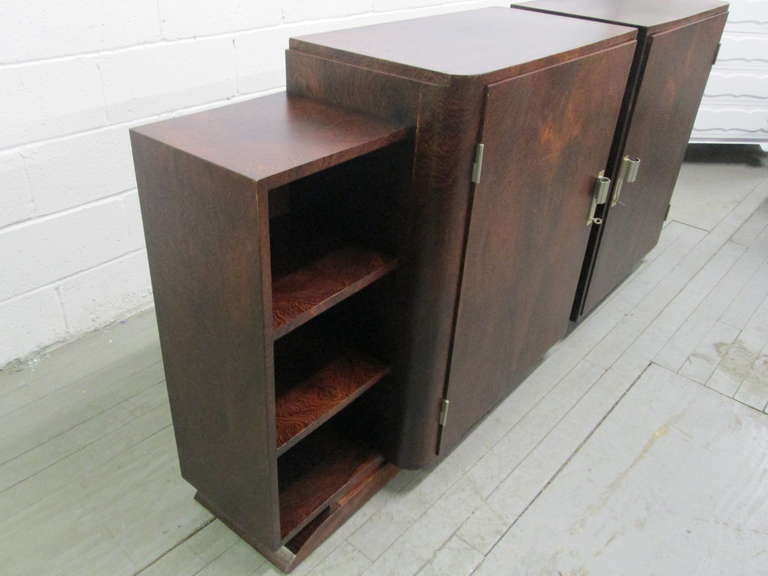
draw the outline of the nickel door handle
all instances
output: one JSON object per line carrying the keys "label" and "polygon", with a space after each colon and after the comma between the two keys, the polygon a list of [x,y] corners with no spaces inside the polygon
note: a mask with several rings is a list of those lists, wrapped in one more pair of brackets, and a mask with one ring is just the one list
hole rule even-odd
{"label": "nickel door handle", "polygon": [[602,225],[602,218],[595,217],[597,206],[607,203],[609,195],[611,180],[603,175],[603,171],[596,177],[593,189],[592,199],[587,221],[587,227],[593,224]]}
{"label": "nickel door handle", "polygon": [[625,155],[622,159],[620,168],[613,194],[611,205],[612,207],[618,205],[624,183],[632,183],[636,181],[638,177],[641,160],[638,158]]}

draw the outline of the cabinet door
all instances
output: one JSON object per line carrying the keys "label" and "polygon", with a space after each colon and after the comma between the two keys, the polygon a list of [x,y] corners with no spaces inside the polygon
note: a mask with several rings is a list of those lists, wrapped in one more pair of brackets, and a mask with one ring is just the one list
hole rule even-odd
{"label": "cabinet door", "polygon": [[590,229],[587,220],[595,177],[605,168],[634,50],[634,41],[582,58],[488,86],[481,135],[485,153],[481,182],[475,186],[466,247],[447,394],[451,409],[441,434],[440,451],[454,447],[470,428],[531,371],[549,347],[565,335]]}
{"label": "cabinet door", "polygon": [[647,57],[634,107],[630,114],[628,133],[622,156],[638,157],[641,162],[637,179],[632,183],[623,183],[618,204],[610,207],[604,224],[582,313],[589,312],[626,278],[657,242],[664,220],[726,18],[725,14],[666,32],[652,35],[648,38]]}

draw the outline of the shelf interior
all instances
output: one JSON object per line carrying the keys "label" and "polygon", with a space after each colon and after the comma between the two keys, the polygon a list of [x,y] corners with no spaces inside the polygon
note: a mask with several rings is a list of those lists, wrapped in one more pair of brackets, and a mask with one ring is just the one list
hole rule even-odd
{"label": "shelf interior", "polygon": [[276,433],[278,454],[282,454],[381,380],[389,371],[388,366],[367,353],[349,346],[328,344],[328,338],[315,335],[315,347],[309,350],[295,351],[303,346],[280,345],[277,349],[276,360]]}
{"label": "shelf interior", "polygon": [[281,536],[284,542],[289,540],[319,515],[325,511],[334,499],[376,472],[384,460],[380,454],[363,442],[352,439],[341,431],[342,426],[331,421],[278,459]]}
{"label": "shelf interior", "polygon": [[[410,175],[411,141],[398,143],[269,190],[269,227],[274,356],[275,414],[281,536],[284,543],[292,540],[312,523],[332,516],[346,495],[350,495],[366,481],[382,473],[385,429],[380,412],[391,412],[380,399],[390,389],[385,379],[400,342],[397,322],[399,311],[397,265],[406,233],[403,206]],[[294,544],[313,530],[309,529]]]}
{"label": "shelf interior", "polygon": [[361,290],[396,268],[397,264],[396,259],[358,245],[348,245],[332,249],[296,269],[278,271],[272,282],[272,309],[274,338],[279,338],[341,301]]}
{"label": "shelf interior", "polygon": [[409,143],[398,143],[268,191],[273,339],[277,340],[392,272],[398,265],[397,257],[404,232],[401,205],[408,188],[407,183],[410,172]]}

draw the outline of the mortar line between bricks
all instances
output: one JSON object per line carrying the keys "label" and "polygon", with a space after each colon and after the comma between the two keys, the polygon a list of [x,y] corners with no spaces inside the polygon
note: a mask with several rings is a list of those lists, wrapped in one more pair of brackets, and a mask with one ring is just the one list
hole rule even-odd
{"label": "mortar line between bricks", "polygon": [[145,246],[125,252],[88,268],[82,269],[57,279],[44,285],[36,287],[23,293],[17,294],[0,301],[0,306],[21,298],[46,289],[58,287],[62,282],[85,273],[96,270],[124,258],[146,250]]}
{"label": "mortar line between bricks", "polygon": [[285,84],[253,92],[240,94],[233,94],[228,97],[165,111],[133,119],[104,124],[53,136],[0,148],[0,154],[16,152],[23,154],[25,149],[32,148],[98,132],[113,129],[122,128],[129,129],[135,126],[166,120],[180,114],[192,113],[221,105],[235,103],[250,98],[255,98],[285,89]]}
{"label": "mortar line between bricks", "polygon": [[[421,11],[430,13],[430,9],[440,6],[458,7],[485,6],[490,4],[481,0],[468,0],[450,1],[446,3],[412,7],[390,10],[373,10],[329,17],[286,21],[281,19],[280,23],[248,28],[243,28],[214,33],[167,38],[161,33],[159,38],[134,44],[125,45],[55,56],[5,62],[0,62],[0,70],[53,63],[65,62],[71,60],[95,58],[156,47],[195,43],[200,41],[220,39],[239,36],[246,34],[263,32],[267,33],[290,27],[298,27],[315,24],[326,24],[351,22],[353,26],[365,26],[365,23],[357,24],[352,21],[367,17],[395,15],[414,13]],[[449,13],[437,11],[433,14],[440,14]]]}
{"label": "mortar line between bricks", "polygon": [[134,186],[97,198],[75,205],[66,207],[56,211],[35,215],[25,220],[14,222],[3,227],[0,227],[0,234],[13,231],[33,224],[42,223],[60,216],[65,216],[82,210],[89,207],[98,205],[114,199],[122,195],[128,195],[138,189]]}
{"label": "mortar line between bricks", "polygon": [[[292,26],[302,26],[320,23],[329,23],[337,21],[341,24],[347,23],[354,25],[353,19],[368,15],[402,14],[406,16],[423,11],[429,14],[429,9],[438,5],[417,7],[392,11],[375,11],[367,13],[326,19],[300,20],[272,26],[231,31],[217,34],[159,41],[155,43],[146,43],[100,51],[81,53],[70,55],[18,62],[0,64],[0,70],[71,60],[96,58],[118,52],[124,52],[159,45],[168,45],[182,43],[194,43],[201,40],[230,37],[236,42],[237,36],[252,32],[273,31]],[[240,92],[235,78],[236,92],[225,98],[166,111],[139,118],[113,123],[107,123],[82,130],[78,130],[26,142],[0,147],[0,154],[17,151],[51,142],[121,126],[132,126],[166,119],[175,115],[192,112],[199,109],[232,103],[248,98],[266,95],[275,91],[284,89],[285,85],[275,86],[248,93]],[[488,6],[486,2],[479,0],[466,2],[452,2],[446,5],[456,9]],[[434,14],[450,13],[457,10],[450,10],[446,12],[434,12]]]}

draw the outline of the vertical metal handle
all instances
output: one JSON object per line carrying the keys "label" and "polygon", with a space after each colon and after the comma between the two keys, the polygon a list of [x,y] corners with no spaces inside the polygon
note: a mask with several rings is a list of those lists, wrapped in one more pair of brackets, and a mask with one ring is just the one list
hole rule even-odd
{"label": "vertical metal handle", "polygon": [[638,157],[633,157],[625,156],[624,161],[626,162],[627,168],[626,177],[625,181],[628,183],[632,183],[636,181],[638,176],[641,161]]}
{"label": "vertical metal handle", "polygon": [[611,181],[608,177],[603,176],[601,172],[596,178],[593,189],[592,199],[587,221],[587,227],[593,224],[602,225],[602,219],[595,217],[596,210],[598,205],[605,204],[608,200]]}
{"label": "vertical metal handle", "polygon": [[619,204],[621,194],[624,183],[632,183],[636,181],[638,177],[641,160],[638,158],[625,155],[622,159],[616,184],[614,190],[611,206],[614,207]]}

